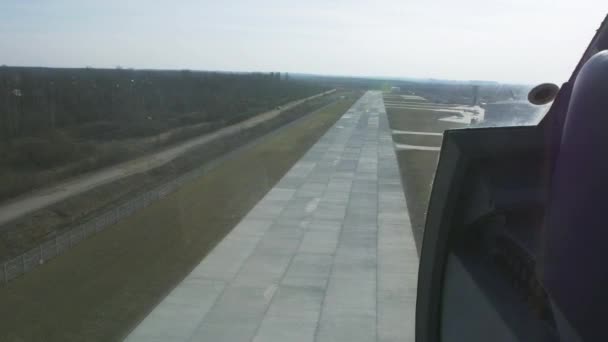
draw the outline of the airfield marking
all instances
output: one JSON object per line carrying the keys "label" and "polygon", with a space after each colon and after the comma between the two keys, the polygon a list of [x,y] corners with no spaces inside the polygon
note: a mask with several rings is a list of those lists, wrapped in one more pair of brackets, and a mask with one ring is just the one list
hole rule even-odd
{"label": "airfield marking", "polygon": [[392,130],[392,134],[395,135],[403,134],[412,135],[418,135],[437,136],[443,136],[443,133],[431,132],[412,131],[398,130]]}
{"label": "airfield marking", "polygon": [[441,147],[426,146],[414,145],[405,144],[395,143],[395,148],[398,150],[410,150],[431,151],[440,151]]}

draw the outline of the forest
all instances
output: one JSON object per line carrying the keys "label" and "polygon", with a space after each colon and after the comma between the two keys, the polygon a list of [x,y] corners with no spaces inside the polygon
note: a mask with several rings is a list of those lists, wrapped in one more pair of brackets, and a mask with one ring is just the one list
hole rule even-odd
{"label": "forest", "polygon": [[165,134],[165,143],[178,141],[215,130],[292,101],[319,93],[328,89],[318,83],[295,80],[286,73],[232,73],[178,70],[97,69],[89,68],[70,69],[0,66],[0,180],[0,199],[14,195],[44,183],[48,180],[73,175],[126,159],[150,150],[147,142]]}
{"label": "forest", "polygon": [[5,142],[15,138],[38,135],[52,129],[81,127],[98,137],[129,137],[153,134],[175,126],[204,122],[233,121],[237,118],[244,118],[268,109],[276,105],[322,91],[319,86],[309,83],[291,81],[288,74],[274,73],[226,73],[187,71],[165,71],[122,69],[68,69],[0,67],[0,131]]}

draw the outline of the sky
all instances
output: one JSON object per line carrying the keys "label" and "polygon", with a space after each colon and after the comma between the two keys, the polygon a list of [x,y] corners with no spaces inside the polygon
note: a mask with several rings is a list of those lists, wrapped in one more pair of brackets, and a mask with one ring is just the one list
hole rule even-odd
{"label": "sky", "polygon": [[270,0],[215,0],[132,0],[3,0],[0,4],[0,65],[64,67],[115,67],[136,68],[279,72],[358,76],[429,78],[463,80],[486,80],[517,83],[562,82],[567,79],[608,10],[606,0],[416,0],[379,0],[369,1],[347,0]]}

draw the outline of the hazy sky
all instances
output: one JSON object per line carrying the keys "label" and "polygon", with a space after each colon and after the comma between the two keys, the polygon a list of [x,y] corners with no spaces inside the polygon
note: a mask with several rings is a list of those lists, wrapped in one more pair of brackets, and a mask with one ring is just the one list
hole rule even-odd
{"label": "hazy sky", "polygon": [[3,0],[0,4],[0,64],[15,65],[77,67],[124,67],[246,71],[280,71],[324,74],[490,80],[523,82],[562,81],[567,78],[607,11],[608,3],[604,0],[461,0],[414,0],[338,1],[322,0],[230,1],[226,0],[206,1],[107,0],[99,1],[75,0]]}

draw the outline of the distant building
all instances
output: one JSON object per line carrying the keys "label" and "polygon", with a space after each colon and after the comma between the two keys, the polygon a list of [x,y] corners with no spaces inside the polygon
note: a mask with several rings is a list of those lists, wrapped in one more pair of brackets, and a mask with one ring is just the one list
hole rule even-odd
{"label": "distant building", "polygon": [[478,85],[473,85],[472,88],[472,106],[476,106],[478,104],[479,90],[480,86]]}

